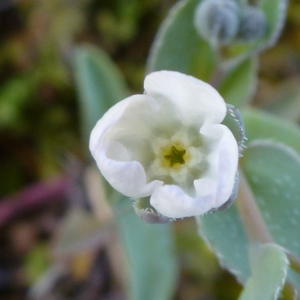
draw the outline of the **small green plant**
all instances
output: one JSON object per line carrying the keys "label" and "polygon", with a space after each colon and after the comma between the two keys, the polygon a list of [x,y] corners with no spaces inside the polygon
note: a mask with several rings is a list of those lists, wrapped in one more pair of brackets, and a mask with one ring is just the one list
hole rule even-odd
{"label": "small green plant", "polygon": [[[79,47],[76,52],[74,62],[81,105],[85,140],[88,141],[91,130],[90,148],[103,176],[122,196],[107,185],[107,197],[114,210],[123,242],[128,254],[131,270],[130,299],[171,299],[177,276],[170,226],[175,219],[194,216],[197,222],[200,236],[208,243],[222,264],[245,286],[239,298],[245,300],[278,299],[282,294],[287,299],[293,299],[300,288],[300,241],[299,237],[300,193],[300,132],[297,125],[250,106],[256,87],[258,75],[257,60],[262,51],[275,44],[284,24],[287,6],[287,0],[264,0],[258,1],[234,0],[185,0],[177,3],[171,10],[161,26],[151,48],[147,64],[147,74],[144,85],[144,94],[130,96],[124,80],[115,66],[103,51],[89,46]],[[147,225],[142,221],[149,223],[164,223]]]}

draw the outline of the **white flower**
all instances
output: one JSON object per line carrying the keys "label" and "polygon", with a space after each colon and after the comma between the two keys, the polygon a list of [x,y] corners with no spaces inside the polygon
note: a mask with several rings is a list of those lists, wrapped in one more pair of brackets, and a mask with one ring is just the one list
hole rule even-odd
{"label": "white flower", "polygon": [[176,72],[168,71],[161,71],[149,74],[144,81],[145,94],[131,96],[113,106],[97,123],[91,134],[90,143],[90,149],[102,174],[113,187],[121,193],[129,197],[136,198],[150,197],[150,202],[159,214],[171,218],[179,218],[200,215],[223,205],[229,199],[234,188],[238,159],[238,145],[231,131],[225,126],[221,124],[226,114],[226,104],[217,91],[209,85],[193,77]]}

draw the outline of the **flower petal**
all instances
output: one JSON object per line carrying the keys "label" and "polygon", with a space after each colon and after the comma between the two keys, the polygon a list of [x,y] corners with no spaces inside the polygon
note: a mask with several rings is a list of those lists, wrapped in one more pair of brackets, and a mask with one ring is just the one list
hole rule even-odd
{"label": "flower petal", "polygon": [[130,155],[125,147],[120,143],[113,141],[108,141],[102,145],[97,153],[97,159],[96,157],[97,164],[102,174],[112,186],[114,188],[121,193],[129,197],[138,198],[149,196],[158,187],[163,185],[162,181],[157,180],[147,183],[145,171],[141,163],[134,161],[130,161]]}
{"label": "flower petal", "polygon": [[217,194],[216,203],[216,207],[218,207],[227,201],[231,195],[235,184],[235,179],[238,166],[238,148],[237,143],[231,131],[224,125],[219,125],[224,127],[224,133],[220,141],[219,148],[219,176]]}
{"label": "flower petal", "polygon": [[[132,155],[122,144],[112,139],[114,132],[118,132],[119,127],[116,125],[124,115],[126,111],[136,104],[145,100],[149,100],[150,96],[140,95],[134,95],[118,103],[105,113],[103,117],[97,123],[91,134],[90,141],[90,149],[93,156],[94,157],[101,172],[108,182],[117,190],[127,196],[135,198],[149,196],[157,186],[161,186],[163,183],[157,180],[147,184],[146,173],[141,163],[133,160]],[[144,131],[148,128],[144,126]],[[135,125],[130,123],[129,126]],[[142,129],[140,125],[138,129]]]}
{"label": "flower petal", "polygon": [[222,122],[226,114],[226,105],[223,99],[215,89],[208,84],[191,76],[172,71],[157,71],[149,74],[145,79],[144,86],[146,93],[161,102],[170,101],[175,108],[177,112],[181,117],[182,121],[185,125],[196,124],[202,126],[204,122],[209,124]]}
{"label": "flower petal", "polygon": [[152,142],[158,138],[165,139],[169,139],[172,134],[179,128],[180,120],[176,117],[171,105],[166,102],[167,106],[148,95],[137,95],[130,97],[130,101],[120,118],[107,131],[103,137],[103,140],[112,140],[117,141],[124,145],[133,155],[134,153],[133,159],[139,161],[145,166],[150,164],[149,159],[154,159],[153,154],[154,156]]}
{"label": "flower petal", "polygon": [[161,214],[167,217],[172,218],[180,218],[201,215],[207,212],[211,209],[211,201],[210,196],[199,197],[197,198],[193,198],[187,195],[179,186],[173,185],[167,185],[157,188],[151,196],[150,201],[151,205]]}
{"label": "flower petal", "polygon": [[229,198],[234,187],[235,179],[238,163],[238,145],[231,131],[225,126],[221,124],[217,124],[209,126],[203,126],[200,131],[202,135],[212,138],[220,139],[219,140],[215,149],[207,156],[209,166],[208,172],[200,180],[195,180],[194,185],[196,190],[197,196],[203,196],[203,190],[205,190],[205,195],[207,189],[203,183],[206,177],[215,181],[215,185],[210,187],[210,194],[212,197],[212,208],[217,208],[226,202]]}
{"label": "flower petal", "polygon": [[122,101],[119,102],[108,110],[103,116],[97,123],[91,133],[89,147],[91,152],[95,159],[96,153],[100,145],[103,141],[103,136],[109,128],[115,124],[120,118],[123,114],[128,105],[132,102],[132,98],[135,96],[131,96]]}

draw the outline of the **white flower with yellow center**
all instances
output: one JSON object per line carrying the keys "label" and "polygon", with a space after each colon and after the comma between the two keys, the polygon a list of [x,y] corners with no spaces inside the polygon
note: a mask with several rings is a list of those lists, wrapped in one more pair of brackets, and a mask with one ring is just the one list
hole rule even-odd
{"label": "white flower with yellow center", "polygon": [[90,140],[90,149],[102,174],[113,187],[124,195],[137,199],[148,197],[153,208],[160,214],[169,218],[179,218],[199,215],[221,207],[230,197],[234,189],[238,158],[238,145],[232,133],[225,125],[221,124],[226,114],[226,104],[217,91],[209,85],[193,77],[176,72],[168,71],[162,71],[149,74],[144,81],[145,94],[129,97],[113,106],[98,122],[92,132]]}

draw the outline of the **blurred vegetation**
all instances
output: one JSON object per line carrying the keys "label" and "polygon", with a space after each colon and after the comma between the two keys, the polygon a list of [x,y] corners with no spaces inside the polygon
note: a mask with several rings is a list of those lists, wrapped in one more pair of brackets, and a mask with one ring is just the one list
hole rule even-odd
{"label": "blurred vegetation", "polygon": [[[68,266],[67,270],[60,270],[61,277],[54,290],[46,299],[125,299],[125,290],[113,267],[113,255],[111,245],[116,242],[117,238],[103,242],[97,249],[76,252],[72,258],[63,256],[54,259],[52,253],[53,241],[66,214],[72,207],[81,191],[77,191],[83,183],[87,146],[81,140],[77,97],[71,65],[73,52],[79,44],[90,43],[100,47],[108,53],[123,73],[132,92],[141,92],[148,52],[161,21],[176,1],[172,0],[5,0],[0,5],[0,192],[1,199],[0,216],[5,216],[6,208],[10,208],[11,217],[2,220],[0,239],[0,299],[24,299],[29,287],[48,269],[57,268],[57,261],[62,260]],[[278,103],[284,98],[287,110],[290,102],[300,101],[299,81],[300,77],[300,1],[292,0],[290,4],[287,23],[279,43],[261,56],[259,88],[253,104],[283,116],[285,112]],[[240,288],[233,277],[220,269],[217,261],[198,237],[193,219],[174,223],[178,255],[181,272],[175,299],[236,299]],[[26,201],[23,192],[15,197],[11,196],[35,184],[33,194],[45,191],[37,182],[59,178],[70,173],[74,190],[62,194],[58,188],[50,195],[55,201],[32,202]],[[294,121],[300,121],[300,103],[299,110],[294,113]],[[82,201],[81,205],[89,208],[88,204]],[[96,287],[91,278],[99,282]],[[70,167],[70,155],[73,162]]]}

